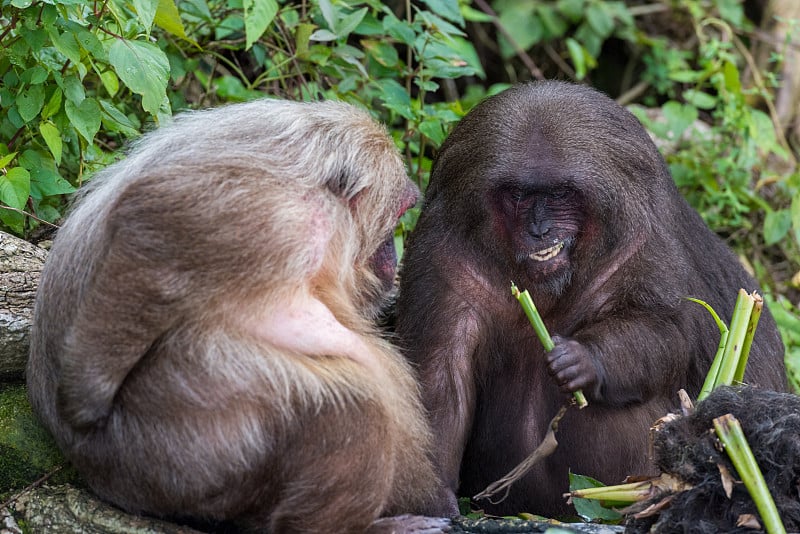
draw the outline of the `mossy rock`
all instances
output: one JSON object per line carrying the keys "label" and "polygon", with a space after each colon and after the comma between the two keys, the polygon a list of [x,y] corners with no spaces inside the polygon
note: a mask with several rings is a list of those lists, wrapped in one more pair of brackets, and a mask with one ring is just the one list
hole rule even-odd
{"label": "mossy rock", "polygon": [[66,463],[48,432],[36,419],[27,400],[26,387],[21,384],[0,384],[0,501],[6,498],[47,474],[57,470],[54,479],[60,481],[74,481],[76,477],[73,470],[65,467]]}

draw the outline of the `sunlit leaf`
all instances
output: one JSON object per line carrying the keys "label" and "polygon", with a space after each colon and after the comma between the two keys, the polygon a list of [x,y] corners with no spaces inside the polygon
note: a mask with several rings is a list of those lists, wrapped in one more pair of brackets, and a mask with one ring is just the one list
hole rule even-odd
{"label": "sunlit leaf", "polygon": [[265,32],[273,20],[278,11],[278,5],[276,0],[244,0],[243,4],[244,8],[244,15],[246,42],[245,49],[249,49]]}
{"label": "sunlit leaf", "polygon": [[154,19],[154,23],[161,28],[175,36],[182,38],[187,39],[185,28],[180,17],[180,14],[174,0],[159,0]]}
{"label": "sunlit leaf", "polygon": [[0,173],[0,201],[11,207],[18,209],[23,209],[27,202],[30,191],[30,174],[28,170],[22,167],[15,167],[8,170],[6,174]]}
{"label": "sunlit leaf", "polygon": [[567,38],[566,41],[567,48],[575,70],[575,75],[578,80],[583,79],[587,73],[587,69],[584,50],[580,43],[578,43],[574,38]]}
{"label": "sunlit leaf", "polygon": [[58,165],[61,161],[63,145],[62,140],[61,133],[57,127],[52,122],[46,121],[42,121],[39,125],[39,131]]}
{"label": "sunlit leaf", "polygon": [[0,169],[2,169],[6,167],[14,158],[17,154],[17,152],[13,152],[1,157],[0,158]]}
{"label": "sunlit leaf", "polygon": [[138,20],[148,35],[150,33],[158,6],[159,0],[130,0],[137,15]]}
{"label": "sunlit leaf", "polygon": [[148,42],[118,39],[111,46],[109,52],[109,59],[123,83],[134,92],[142,96],[142,107],[148,112],[155,115],[158,111],[166,95],[166,89],[170,70],[169,63],[165,54],[158,46]]}

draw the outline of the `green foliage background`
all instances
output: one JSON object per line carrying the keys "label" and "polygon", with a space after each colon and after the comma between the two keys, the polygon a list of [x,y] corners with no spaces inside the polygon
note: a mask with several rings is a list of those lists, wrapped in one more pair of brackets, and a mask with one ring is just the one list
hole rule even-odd
{"label": "green foliage background", "polygon": [[[267,95],[295,99],[337,98],[362,105],[388,125],[413,177],[424,190],[433,155],[452,124],[480,99],[515,82],[544,77],[570,79],[595,85],[630,106],[660,142],[679,188],[705,218],[747,260],[763,286],[784,335],[792,383],[800,384],[800,322],[796,309],[800,263],[800,176],[795,165],[799,149],[787,143],[771,104],[788,42],[774,44],[766,61],[755,62],[752,52],[755,25],[742,0],[679,0],[660,2],[585,0],[441,0],[377,2],[373,0],[0,0],[0,228],[34,239],[62,217],[68,197],[99,168],[120,157],[120,148],[142,132],[167,121],[175,111],[246,100]],[[412,209],[398,231],[398,247],[417,216]]]}

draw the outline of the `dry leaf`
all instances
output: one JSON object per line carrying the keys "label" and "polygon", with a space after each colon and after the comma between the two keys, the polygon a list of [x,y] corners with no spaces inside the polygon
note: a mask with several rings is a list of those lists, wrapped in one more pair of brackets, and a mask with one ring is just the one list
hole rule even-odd
{"label": "dry leaf", "polygon": [[726,466],[722,464],[716,464],[720,472],[722,484],[725,491],[727,497],[730,499],[733,490],[733,486],[736,481]]}
{"label": "dry leaf", "polygon": [[738,517],[736,526],[739,527],[761,530],[762,527],[756,516],[752,514],[743,514]]}

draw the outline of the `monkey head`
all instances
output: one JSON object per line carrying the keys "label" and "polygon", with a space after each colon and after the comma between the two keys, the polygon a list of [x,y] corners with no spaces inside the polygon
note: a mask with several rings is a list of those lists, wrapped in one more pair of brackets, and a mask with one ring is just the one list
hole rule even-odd
{"label": "monkey head", "polygon": [[669,218],[673,212],[667,199],[671,186],[669,174],[656,149],[636,119],[608,98],[597,99],[597,92],[585,87],[556,83],[517,86],[484,101],[463,118],[446,140],[435,162],[427,195],[429,211],[437,204],[448,206],[448,213],[440,214],[470,243],[483,249],[475,252],[495,259],[499,276],[527,282],[553,297],[561,295],[579,273],[592,271],[586,267],[604,259],[636,240],[639,233],[648,231],[655,212]]}

